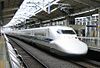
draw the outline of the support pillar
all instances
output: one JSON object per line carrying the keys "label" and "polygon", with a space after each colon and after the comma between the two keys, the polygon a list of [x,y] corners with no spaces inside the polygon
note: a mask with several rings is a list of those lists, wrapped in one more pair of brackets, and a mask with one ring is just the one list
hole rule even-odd
{"label": "support pillar", "polygon": [[4,1],[0,1],[0,26],[2,26],[4,22],[3,17],[3,13],[4,5]]}
{"label": "support pillar", "polygon": [[66,19],[65,26],[69,26],[70,17],[68,16],[66,16]]}

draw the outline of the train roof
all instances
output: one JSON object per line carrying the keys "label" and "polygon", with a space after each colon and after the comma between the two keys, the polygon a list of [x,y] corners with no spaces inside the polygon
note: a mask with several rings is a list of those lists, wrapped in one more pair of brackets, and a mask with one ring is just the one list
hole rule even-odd
{"label": "train roof", "polygon": [[47,28],[54,29],[73,29],[73,28],[66,26],[47,26]]}
{"label": "train roof", "polygon": [[45,29],[56,30],[60,29],[67,30],[73,30],[73,28],[65,26],[49,26],[45,27],[41,27],[37,29]]}
{"label": "train roof", "polygon": [[32,30],[43,29],[48,29],[55,30],[60,29],[67,30],[65,29],[69,30],[73,30],[73,28],[65,26],[47,26],[45,27],[41,27],[37,28],[25,29],[20,31],[28,30]]}

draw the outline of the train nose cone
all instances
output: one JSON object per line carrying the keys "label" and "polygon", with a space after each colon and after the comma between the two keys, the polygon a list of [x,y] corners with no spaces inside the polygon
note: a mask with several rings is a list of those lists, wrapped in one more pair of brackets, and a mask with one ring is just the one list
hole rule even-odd
{"label": "train nose cone", "polygon": [[59,45],[60,49],[61,48],[66,52],[72,54],[86,54],[88,49],[87,45],[79,40],[77,39],[65,39],[61,38],[56,40],[56,44]]}

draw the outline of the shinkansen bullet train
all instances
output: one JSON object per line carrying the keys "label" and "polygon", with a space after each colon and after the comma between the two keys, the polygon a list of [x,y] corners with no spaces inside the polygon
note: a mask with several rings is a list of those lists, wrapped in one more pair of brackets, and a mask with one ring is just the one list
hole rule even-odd
{"label": "shinkansen bullet train", "polygon": [[87,54],[88,50],[87,44],[86,44],[78,39],[76,34],[74,30],[72,28],[64,26],[48,26],[46,27],[34,28],[30,29],[26,29],[17,31],[13,31],[13,33],[15,33],[28,36],[32,36],[33,38],[33,42],[37,44],[40,44],[38,45],[37,46],[47,50],[56,54],[64,56],[71,55],[83,55]]}

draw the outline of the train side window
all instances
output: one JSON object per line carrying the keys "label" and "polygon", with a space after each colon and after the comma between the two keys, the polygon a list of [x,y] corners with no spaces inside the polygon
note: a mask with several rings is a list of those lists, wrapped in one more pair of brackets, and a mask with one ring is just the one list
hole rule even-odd
{"label": "train side window", "polygon": [[60,34],[61,34],[61,30],[57,30],[57,33]]}
{"label": "train side window", "polygon": [[58,31],[56,32],[60,34],[60,32]]}

